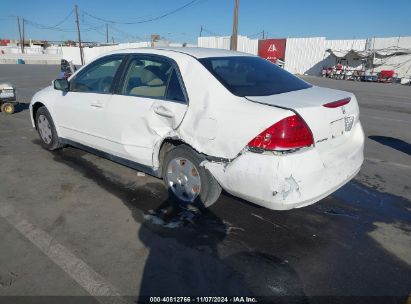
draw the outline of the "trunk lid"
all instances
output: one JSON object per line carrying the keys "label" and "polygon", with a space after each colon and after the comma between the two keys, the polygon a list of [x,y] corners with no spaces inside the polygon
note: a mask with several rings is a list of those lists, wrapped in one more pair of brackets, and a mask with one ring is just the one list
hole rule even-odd
{"label": "trunk lid", "polygon": [[[313,134],[315,146],[320,150],[340,145],[349,140],[349,133],[358,120],[359,114],[359,110],[356,98],[352,93],[314,86],[310,88],[281,94],[268,96],[247,96],[246,98],[252,101],[273,106],[281,107],[292,110],[301,116],[309,126]],[[340,100],[345,98],[351,98],[350,102],[343,106],[332,108],[324,107],[324,104]]]}

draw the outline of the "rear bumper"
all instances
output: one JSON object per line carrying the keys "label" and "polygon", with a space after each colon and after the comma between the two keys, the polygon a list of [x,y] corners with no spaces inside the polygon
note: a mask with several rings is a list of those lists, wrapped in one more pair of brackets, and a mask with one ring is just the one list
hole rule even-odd
{"label": "rear bumper", "polygon": [[210,171],[224,189],[231,194],[267,208],[277,210],[284,210],[302,207],[312,204],[331,194],[352,179],[359,171],[363,162],[364,134],[360,123],[358,122],[351,132],[349,141],[343,145],[326,153],[320,152],[315,148],[282,155],[266,154],[258,154],[248,151],[242,154],[229,164],[210,162],[205,162],[204,166]]}

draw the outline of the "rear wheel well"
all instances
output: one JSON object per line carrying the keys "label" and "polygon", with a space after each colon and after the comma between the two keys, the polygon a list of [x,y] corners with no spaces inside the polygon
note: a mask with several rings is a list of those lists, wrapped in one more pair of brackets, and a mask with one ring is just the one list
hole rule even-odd
{"label": "rear wheel well", "polygon": [[45,105],[40,102],[37,102],[33,104],[32,109],[33,120],[35,124],[35,125],[37,129],[36,114],[39,108],[43,107]]}
{"label": "rear wheel well", "polygon": [[[180,140],[170,139],[166,139],[162,144],[159,155],[160,161],[159,171],[169,192],[170,198],[174,198],[178,202],[184,206],[191,204],[201,208],[208,207],[215,203],[219,197],[222,189],[218,182],[214,177],[202,164],[205,159],[205,155],[200,153],[184,142]],[[191,167],[186,171],[178,169],[176,171],[175,167],[185,166],[186,160]],[[172,164],[169,175],[169,168],[166,164]],[[183,183],[179,178],[187,180]],[[176,173],[182,175],[182,177],[178,177]]]}
{"label": "rear wheel well", "polygon": [[159,172],[162,177],[163,168],[163,164],[164,160],[166,154],[174,148],[180,145],[186,145],[186,143],[178,139],[169,138],[165,138],[167,139],[164,139],[161,145],[159,152],[159,157],[158,155],[159,161]]}

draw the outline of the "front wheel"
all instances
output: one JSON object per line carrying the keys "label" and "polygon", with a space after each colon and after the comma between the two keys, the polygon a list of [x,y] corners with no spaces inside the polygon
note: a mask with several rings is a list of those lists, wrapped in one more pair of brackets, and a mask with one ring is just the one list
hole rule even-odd
{"label": "front wheel", "polygon": [[36,115],[36,125],[43,147],[49,150],[55,150],[62,147],[53,121],[49,112],[46,107],[42,106],[37,110]]}
{"label": "front wheel", "polygon": [[189,147],[181,145],[174,148],[167,153],[164,160],[163,171],[163,178],[170,195],[180,203],[184,205],[195,204],[201,207],[209,207],[217,201],[221,192],[221,187],[209,171],[199,164],[206,159],[200,155]]}

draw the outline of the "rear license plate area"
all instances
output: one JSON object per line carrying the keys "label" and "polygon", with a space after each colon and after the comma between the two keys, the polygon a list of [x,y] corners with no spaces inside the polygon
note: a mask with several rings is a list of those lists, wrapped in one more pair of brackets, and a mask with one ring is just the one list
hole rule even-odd
{"label": "rear license plate area", "polygon": [[345,122],[345,118],[343,118],[338,120],[337,120],[330,123],[331,132],[331,136],[333,139],[342,136],[345,132],[346,125]]}

